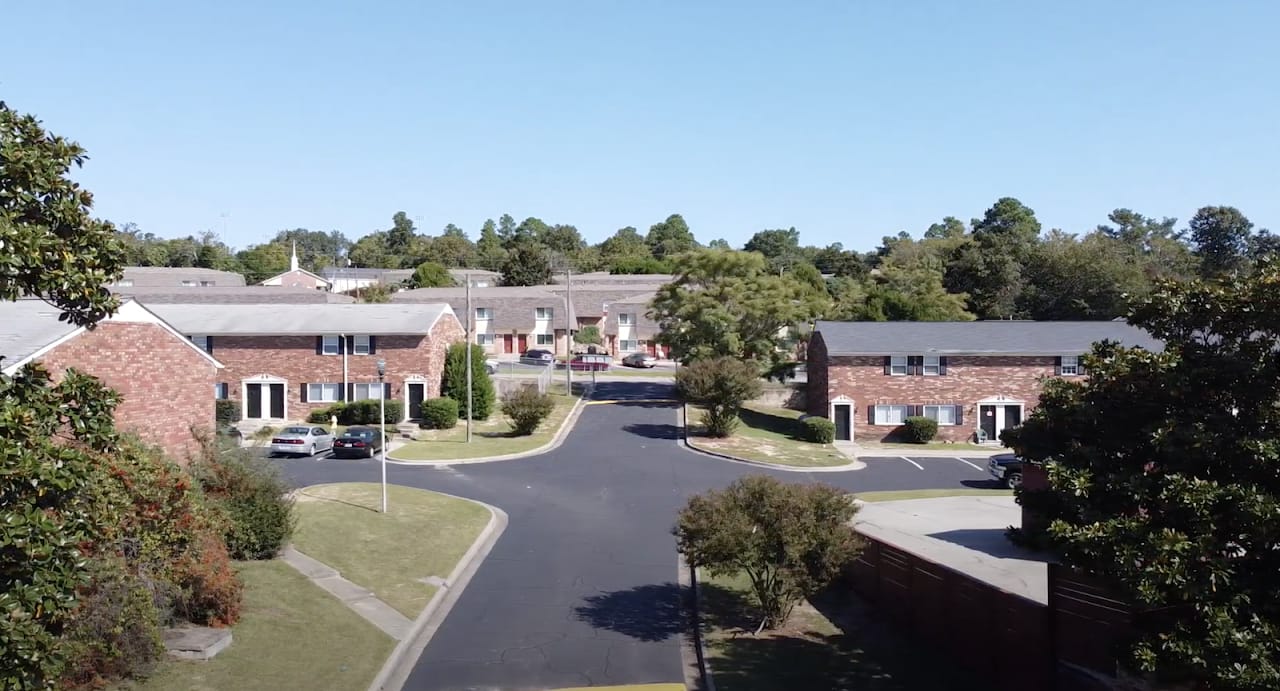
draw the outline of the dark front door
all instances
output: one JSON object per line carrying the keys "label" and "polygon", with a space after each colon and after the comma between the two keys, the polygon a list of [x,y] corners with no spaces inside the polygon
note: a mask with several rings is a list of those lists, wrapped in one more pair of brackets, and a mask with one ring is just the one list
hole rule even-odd
{"label": "dark front door", "polygon": [[425,396],[425,385],[421,383],[408,383],[409,418],[413,419],[417,419],[421,418],[421,406]]}
{"label": "dark front door", "polygon": [[528,340],[526,335],[521,334],[518,338],[518,353],[524,353],[528,349],[527,344]]}
{"label": "dark front door", "polygon": [[1022,411],[1021,406],[1015,405],[1006,405],[1004,415],[1004,429],[1008,429],[1016,427],[1020,425]]}
{"label": "dark front door", "polygon": [[504,337],[504,353],[510,353],[514,352],[513,347],[513,336],[510,334],[505,334]]}
{"label": "dark front door", "polygon": [[270,417],[277,419],[283,419],[285,416],[284,393],[284,383],[273,383],[268,385],[270,390]]}
{"label": "dark front door", "polygon": [[262,417],[262,393],[260,384],[247,384],[246,389],[245,418],[257,419]]}
{"label": "dark front door", "polygon": [[993,405],[979,405],[980,423],[980,428],[984,434],[984,440],[989,441],[996,441],[996,411],[997,407]]}
{"label": "dark front door", "polygon": [[841,441],[851,441],[851,405],[843,404],[835,404],[834,409],[835,439]]}

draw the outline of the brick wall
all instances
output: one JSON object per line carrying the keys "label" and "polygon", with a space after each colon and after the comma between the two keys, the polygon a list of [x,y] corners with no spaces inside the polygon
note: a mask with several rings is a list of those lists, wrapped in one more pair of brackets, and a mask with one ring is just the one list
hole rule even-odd
{"label": "brick wall", "polygon": [[84,333],[50,350],[40,360],[55,376],[72,367],[96,377],[121,394],[123,399],[116,412],[116,425],[122,431],[135,432],[143,439],[164,449],[172,460],[184,463],[196,451],[192,428],[211,432],[215,418],[214,383],[217,379],[216,366],[164,328],[155,324],[105,321],[92,331]]}
{"label": "brick wall", "polygon": [[[299,287],[313,289],[319,289],[322,284],[317,278],[302,271],[290,271],[282,274],[278,277],[279,281],[278,285],[286,287]],[[277,285],[274,281],[272,285]]]}
{"label": "brick wall", "polygon": [[[243,382],[264,375],[284,380],[286,419],[303,420],[311,411],[328,407],[332,402],[301,401],[304,383],[343,383],[343,355],[317,355],[317,336],[213,336],[211,354],[225,365],[218,380],[227,384],[228,397],[241,403],[243,416]],[[441,318],[428,335],[381,335],[373,339],[374,352],[368,355],[348,354],[346,381],[350,383],[374,383],[378,381],[376,363],[380,358],[386,361],[386,383],[391,385],[390,400],[406,401],[405,383],[422,381],[425,386],[425,398],[439,397],[442,369],[449,345],[465,339],[464,329],[456,319],[446,316]],[[265,396],[263,400],[264,415],[268,414]]]}
{"label": "brick wall", "polygon": [[[810,360],[810,414],[828,415],[828,401],[843,394],[854,401],[854,439],[882,440],[896,430],[898,426],[870,425],[868,408],[877,404],[932,405],[959,405],[963,407],[962,425],[939,426],[939,440],[962,441],[972,438],[979,424],[977,401],[999,397],[1023,403],[1023,419],[1038,402],[1043,377],[1055,376],[1056,358],[1045,356],[948,356],[947,374],[942,376],[907,375],[903,376],[884,375],[883,356],[841,356],[826,358],[828,366],[824,368]],[[825,386],[814,381],[816,371],[825,371],[828,380]],[[810,358],[815,354],[811,345]]]}

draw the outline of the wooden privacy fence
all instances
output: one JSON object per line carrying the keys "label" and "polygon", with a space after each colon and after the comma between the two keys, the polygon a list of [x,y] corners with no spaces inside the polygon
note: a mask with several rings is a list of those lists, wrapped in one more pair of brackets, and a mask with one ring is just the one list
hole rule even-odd
{"label": "wooden privacy fence", "polygon": [[1130,621],[1129,609],[1092,581],[1056,565],[1050,565],[1048,606],[1006,591],[863,534],[866,547],[849,571],[854,590],[875,605],[877,610],[912,637],[922,656],[945,655],[990,683],[990,689],[1001,691],[1078,691],[1114,687],[1116,666],[1113,646],[1126,635]]}

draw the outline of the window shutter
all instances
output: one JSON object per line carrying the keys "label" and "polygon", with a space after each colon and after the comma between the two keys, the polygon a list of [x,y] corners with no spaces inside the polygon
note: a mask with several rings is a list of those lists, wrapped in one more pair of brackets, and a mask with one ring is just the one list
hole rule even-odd
{"label": "window shutter", "polygon": [[308,384],[303,382],[300,386],[300,402],[304,403],[308,403]]}
{"label": "window shutter", "polygon": [[1083,355],[1077,357],[1077,373],[1080,375],[1085,375],[1086,371],[1083,358],[1085,357]]}
{"label": "window shutter", "polygon": [[354,335],[348,335],[345,339],[345,353],[354,353]]}
{"label": "window shutter", "polygon": [[206,343],[207,353],[212,354],[214,350],[214,336],[206,336]]}
{"label": "window shutter", "polygon": [[371,355],[376,354],[376,336],[371,335],[368,337],[369,341],[369,354]]}
{"label": "window shutter", "polygon": [[875,425],[875,405],[869,405],[867,411],[868,409],[868,425]]}
{"label": "window shutter", "polygon": [[908,410],[909,416],[923,416],[923,405],[915,405],[913,406],[908,406]]}
{"label": "window shutter", "polygon": [[947,375],[947,356],[939,356],[939,375]]}
{"label": "window shutter", "polygon": [[317,355],[323,355],[323,344],[324,338],[321,334],[321,336],[316,336],[316,342],[315,351]]}
{"label": "window shutter", "polygon": [[956,425],[963,425],[963,415],[964,405],[954,405],[954,416]]}
{"label": "window shutter", "polygon": [[908,364],[908,375],[917,375],[922,374],[923,367],[922,364],[923,356],[909,356],[907,360]]}
{"label": "window shutter", "polygon": [[352,400],[354,397],[354,383],[347,383],[346,397],[344,400]]}
{"label": "window shutter", "polygon": [[1062,373],[1062,358],[1059,356],[1055,358],[1055,375],[1059,377]]}
{"label": "window shutter", "polygon": [[384,387],[383,396],[384,400],[390,400],[392,393],[392,386],[390,382],[385,382]]}
{"label": "window shutter", "polygon": [[884,356],[884,375],[892,375],[892,356]]}

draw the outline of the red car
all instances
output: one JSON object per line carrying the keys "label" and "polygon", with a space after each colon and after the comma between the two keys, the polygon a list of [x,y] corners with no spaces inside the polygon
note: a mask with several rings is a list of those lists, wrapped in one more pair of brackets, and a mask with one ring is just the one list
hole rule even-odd
{"label": "red car", "polygon": [[611,359],[608,355],[600,354],[581,354],[576,356],[568,363],[571,369],[579,371],[607,371],[611,365]]}

